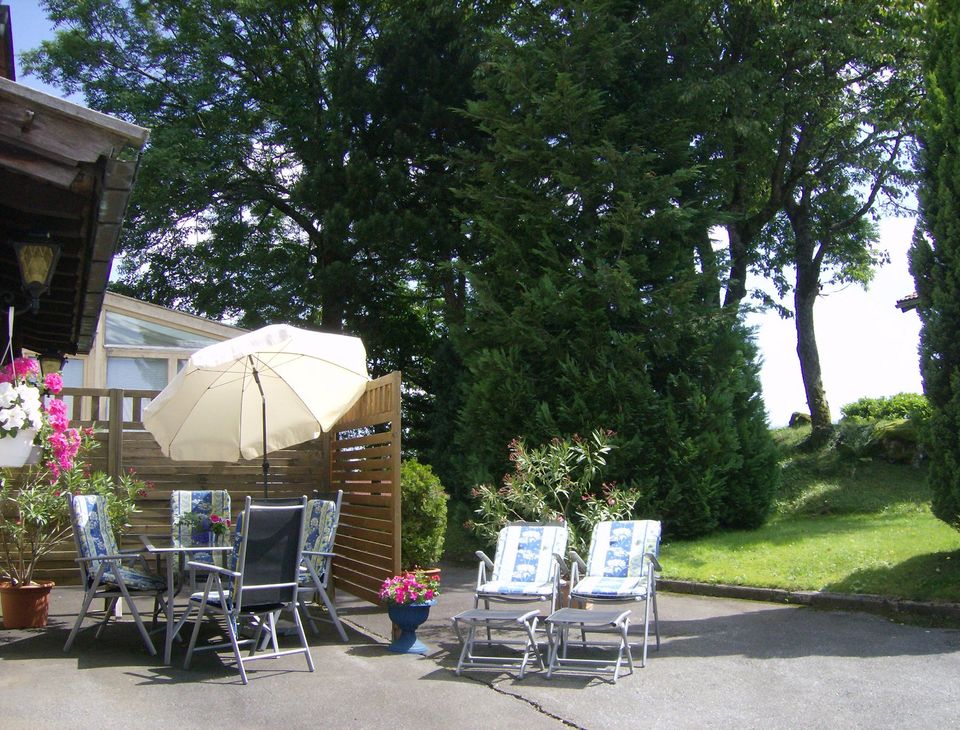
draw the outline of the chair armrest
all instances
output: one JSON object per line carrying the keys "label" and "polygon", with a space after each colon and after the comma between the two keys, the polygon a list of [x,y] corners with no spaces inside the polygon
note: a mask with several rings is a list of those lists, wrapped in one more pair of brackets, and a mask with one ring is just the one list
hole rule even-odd
{"label": "chair armrest", "polygon": [[310,551],[304,550],[301,555],[308,556],[335,557],[339,555],[335,552],[325,551]]}
{"label": "chair armrest", "polygon": [[559,578],[566,578],[570,573],[570,567],[565,559],[559,554],[554,552],[553,556],[555,560],[558,564],[560,569],[559,572]]}
{"label": "chair armrest", "polygon": [[569,557],[572,563],[575,563],[580,570],[585,572],[587,568],[586,564],[582,557],[574,550],[569,550]]}
{"label": "chair armrest", "polygon": [[188,561],[187,566],[198,570],[202,570],[211,573],[217,573],[229,577],[238,578],[242,575],[239,572],[233,571],[211,564],[198,561]]}
{"label": "chair armrest", "polygon": [[119,562],[141,559],[143,557],[140,552],[134,552],[132,553],[125,553],[101,555],[89,557],[79,557],[75,558],[75,562],[86,562],[88,563],[96,561],[121,561]]}
{"label": "chair armrest", "polygon": [[661,571],[661,566],[656,555],[652,553],[648,552],[643,556],[650,561],[653,567],[657,571]]}
{"label": "chair armrest", "polygon": [[492,560],[482,551],[477,550],[475,553],[476,557],[488,568],[492,570],[494,568],[494,564]]}

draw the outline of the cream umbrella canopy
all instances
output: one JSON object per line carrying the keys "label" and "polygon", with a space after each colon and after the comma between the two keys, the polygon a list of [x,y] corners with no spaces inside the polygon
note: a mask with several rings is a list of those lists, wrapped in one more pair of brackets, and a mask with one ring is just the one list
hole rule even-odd
{"label": "cream umbrella canopy", "polygon": [[144,410],[143,425],[156,438],[164,455],[176,460],[235,461],[263,456],[264,492],[266,497],[269,471],[268,453],[313,439],[329,429],[359,400],[368,382],[365,350],[360,338],[303,330],[287,325],[271,325],[196,351],[177,375]]}

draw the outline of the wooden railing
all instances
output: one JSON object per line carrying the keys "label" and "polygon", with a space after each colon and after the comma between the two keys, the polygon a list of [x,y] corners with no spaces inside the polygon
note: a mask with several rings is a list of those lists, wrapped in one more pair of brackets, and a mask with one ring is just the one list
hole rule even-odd
{"label": "wooden railing", "polygon": [[[277,497],[345,490],[333,573],[336,586],[375,603],[382,580],[400,570],[400,372],[369,382],[366,393],[332,431],[319,439],[270,454],[269,494]],[[110,389],[64,388],[63,392],[74,426],[94,427],[102,446],[92,454],[91,466],[117,477],[133,469],[138,477],[153,485],[146,497],[137,500],[138,511],[123,545],[138,547],[137,534],[170,534],[170,491],[196,489],[226,489],[230,492],[234,516],[241,510],[246,495],[263,495],[261,458],[232,463],[191,461],[177,462],[163,456],[153,436],[143,429],[142,411],[158,391]],[[72,541],[66,541],[42,562],[39,575],[65,584],[79,581]]]}

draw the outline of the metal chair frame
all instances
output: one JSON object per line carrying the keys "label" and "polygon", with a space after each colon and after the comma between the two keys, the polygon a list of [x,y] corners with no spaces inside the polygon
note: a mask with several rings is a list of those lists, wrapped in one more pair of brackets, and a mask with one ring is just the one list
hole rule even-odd
{"label": "metal chair frame", "polygon": [[[307,499],[252,499],[248,495],[242,517],[236,571],[192,560],[188,566],[208,572],[203,593],[191,595],[191,602],[199,605],[183,668],[189,668],[195,651],[232,649],[243,684],[248,684],[245,662],[294,654],[304,654],[310,672],[315,669],[297,608],[298,578],[302,555]],[[197,647],[200,625],[206,615],[225,619],[227,641]],[[277,618],[284,609],[292,612],[300,648],[280,650],[277,639]],[[240,628],[245,621],[255,628],[253,638],[239,638]],[[257,653],[268,640],[273,651]],[[240,646],[250,646],[249,656],[244,657],[240,652]],[[255,541],[258,549],[252,552],[248,549]],[[249,573],[253,574],[255,582],[251,581]],[[288,523],[281,522],[285,515]]]}

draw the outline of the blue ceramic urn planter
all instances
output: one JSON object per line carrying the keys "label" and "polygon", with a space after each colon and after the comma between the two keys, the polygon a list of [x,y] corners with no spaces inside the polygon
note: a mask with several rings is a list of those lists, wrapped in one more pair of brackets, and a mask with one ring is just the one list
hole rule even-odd
{"label": "blue ceramic urn planter", "polygon": [[428,653],[428,648],[416,636],[417,629],[427,620],[431,606],[436,602],[432,600],[419,603],[403,605],[388,605],[388,615],[392,621],[400,630],[399,636],[387,647],[390,652],[424,654]]}

